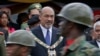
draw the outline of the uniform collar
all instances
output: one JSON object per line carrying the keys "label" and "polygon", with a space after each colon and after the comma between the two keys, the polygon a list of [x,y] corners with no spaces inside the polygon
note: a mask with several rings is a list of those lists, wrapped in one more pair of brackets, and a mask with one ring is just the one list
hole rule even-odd
{"label": "uniform collar", "polygon": [[86,40],[85,37],[85,35],[81,35],[83,36],[78,37],[71,46],[70,45],[68,49],[72,51],[76,49],[77,47],[78,49],[78,47],[81,43],[82,42]]}

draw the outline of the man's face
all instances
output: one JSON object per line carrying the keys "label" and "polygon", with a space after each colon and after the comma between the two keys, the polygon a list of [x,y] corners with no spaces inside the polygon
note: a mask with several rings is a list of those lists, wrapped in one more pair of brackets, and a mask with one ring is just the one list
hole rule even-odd
{"label": "man's face", "polygon": [[59,27],[59,29],[61,33],[61,35],[65,37],[69,35],[72,29],[72,27],[71,22],[69,22],[65,20],[65,21],[60,22]]}
{"label": "man's face", "polygon": [[18,45],[12,44],[8,44],[6,48],[7,56],[19,56],[21,52],[20,50],[20,46]]}
{"label": "man's face", "polygon": [[32,18],[32,15],[39,15],[40,13],[38,9],[34,9],[30,10],[29,18]]}
{"label": "man's face", "polygon": [[100,25],[97,25],[94,30],[94,31],[96,35],[96,38],[99,42],[100,40]]}
{"label": "man's face", "polygon": [[40,18],[40,21],[42,25],[46,28],[47,28],[51,27],[54,23],[54,19],[55,15],[54,16],[54,11],[48,10],[44,10],[46,11],[43,11],[39,18]]}

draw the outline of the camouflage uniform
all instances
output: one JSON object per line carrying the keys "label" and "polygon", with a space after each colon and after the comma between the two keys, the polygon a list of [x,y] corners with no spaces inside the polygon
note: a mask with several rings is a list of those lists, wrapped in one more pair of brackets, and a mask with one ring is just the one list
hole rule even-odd
{"label": "camouflage uniform", "polygon": [[[58,16],[63,18],[66,19],[66,23],[67,22],[69,21],[77,24],[81,24],[78,26],[84,27],[88,28],[86,27],[91,27],[91,25],[93,17],[93,12],[91,8],[87,5],[83,3],[76,2],[74,3],[70,3],[64,6],[58,15]],[[83,34],[84,31],[82,31],[82,33],[81,31],[79,37],[76,37],[75,41],[72,45],[67,48],[67,51],[64,50],[64,56],[100,56],[100,49],[97,48],[88,42],[87,42],[85,38],[87,37],[83,35],[84,36],[80,36],[82,34]],[[72,24],[67,24],[70,25]],[[83,29],[85,30],[85,28]],[[81,30],[80,28],[79,30]]]}
{"label": "camouflage uniform", "polygon": [[5,53],[6,55],[5,49],[4,38],[4,36],[2,35],[0,35],[0,56],[6,56]]}
{"label": "camouflage uniform", "polygon": [[100,56],[100,50],[94,46],[90,44],[90,43],[86,41],[85,36],[80,36],[79,38],[75,40],[75,42],[66,50],[68,50],[64,56]]}

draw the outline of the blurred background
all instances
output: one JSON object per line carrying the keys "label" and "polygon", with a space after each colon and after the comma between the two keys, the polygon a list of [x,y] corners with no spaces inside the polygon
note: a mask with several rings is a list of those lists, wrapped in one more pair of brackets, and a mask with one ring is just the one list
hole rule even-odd
{"label": "blurred background", "polygon": [[[0,0],[0,8],[6,7],[11,9],[11,18],[12,22],[16,23],[17,15],[19,13],[25,11],[23,12],[27,12],[27,8],[32,4],[35,3],[39,3],[44,7],[45,6],[49,6],[53,7],[56,13],[57,14],[65,4],[67,4],[71,2],[80,2],[88,4],[89,6],[93,8],[94,12],[94,16],[99,15],[100,15],[100,4],[99,0]],[[58,22],[57,18],[55,21]],[[95,18],[94,17],[94,19],[95,19]]]}

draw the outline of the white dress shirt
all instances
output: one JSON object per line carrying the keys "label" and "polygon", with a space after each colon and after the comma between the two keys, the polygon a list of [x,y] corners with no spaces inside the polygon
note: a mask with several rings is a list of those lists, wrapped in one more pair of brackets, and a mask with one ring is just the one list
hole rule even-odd
{"label": "white dress shirt", "polygon": [[96,41],[99,47],[100,49],[100,42]]}
{"label": "white dress shirt", "polygon": [[[46,38],[47,30],[47,29],[40,24],[40,28],[41,27],[44,38]],[[50,41],[51,43],[52,35],[52,27],[49,28],[50,34]]]}

